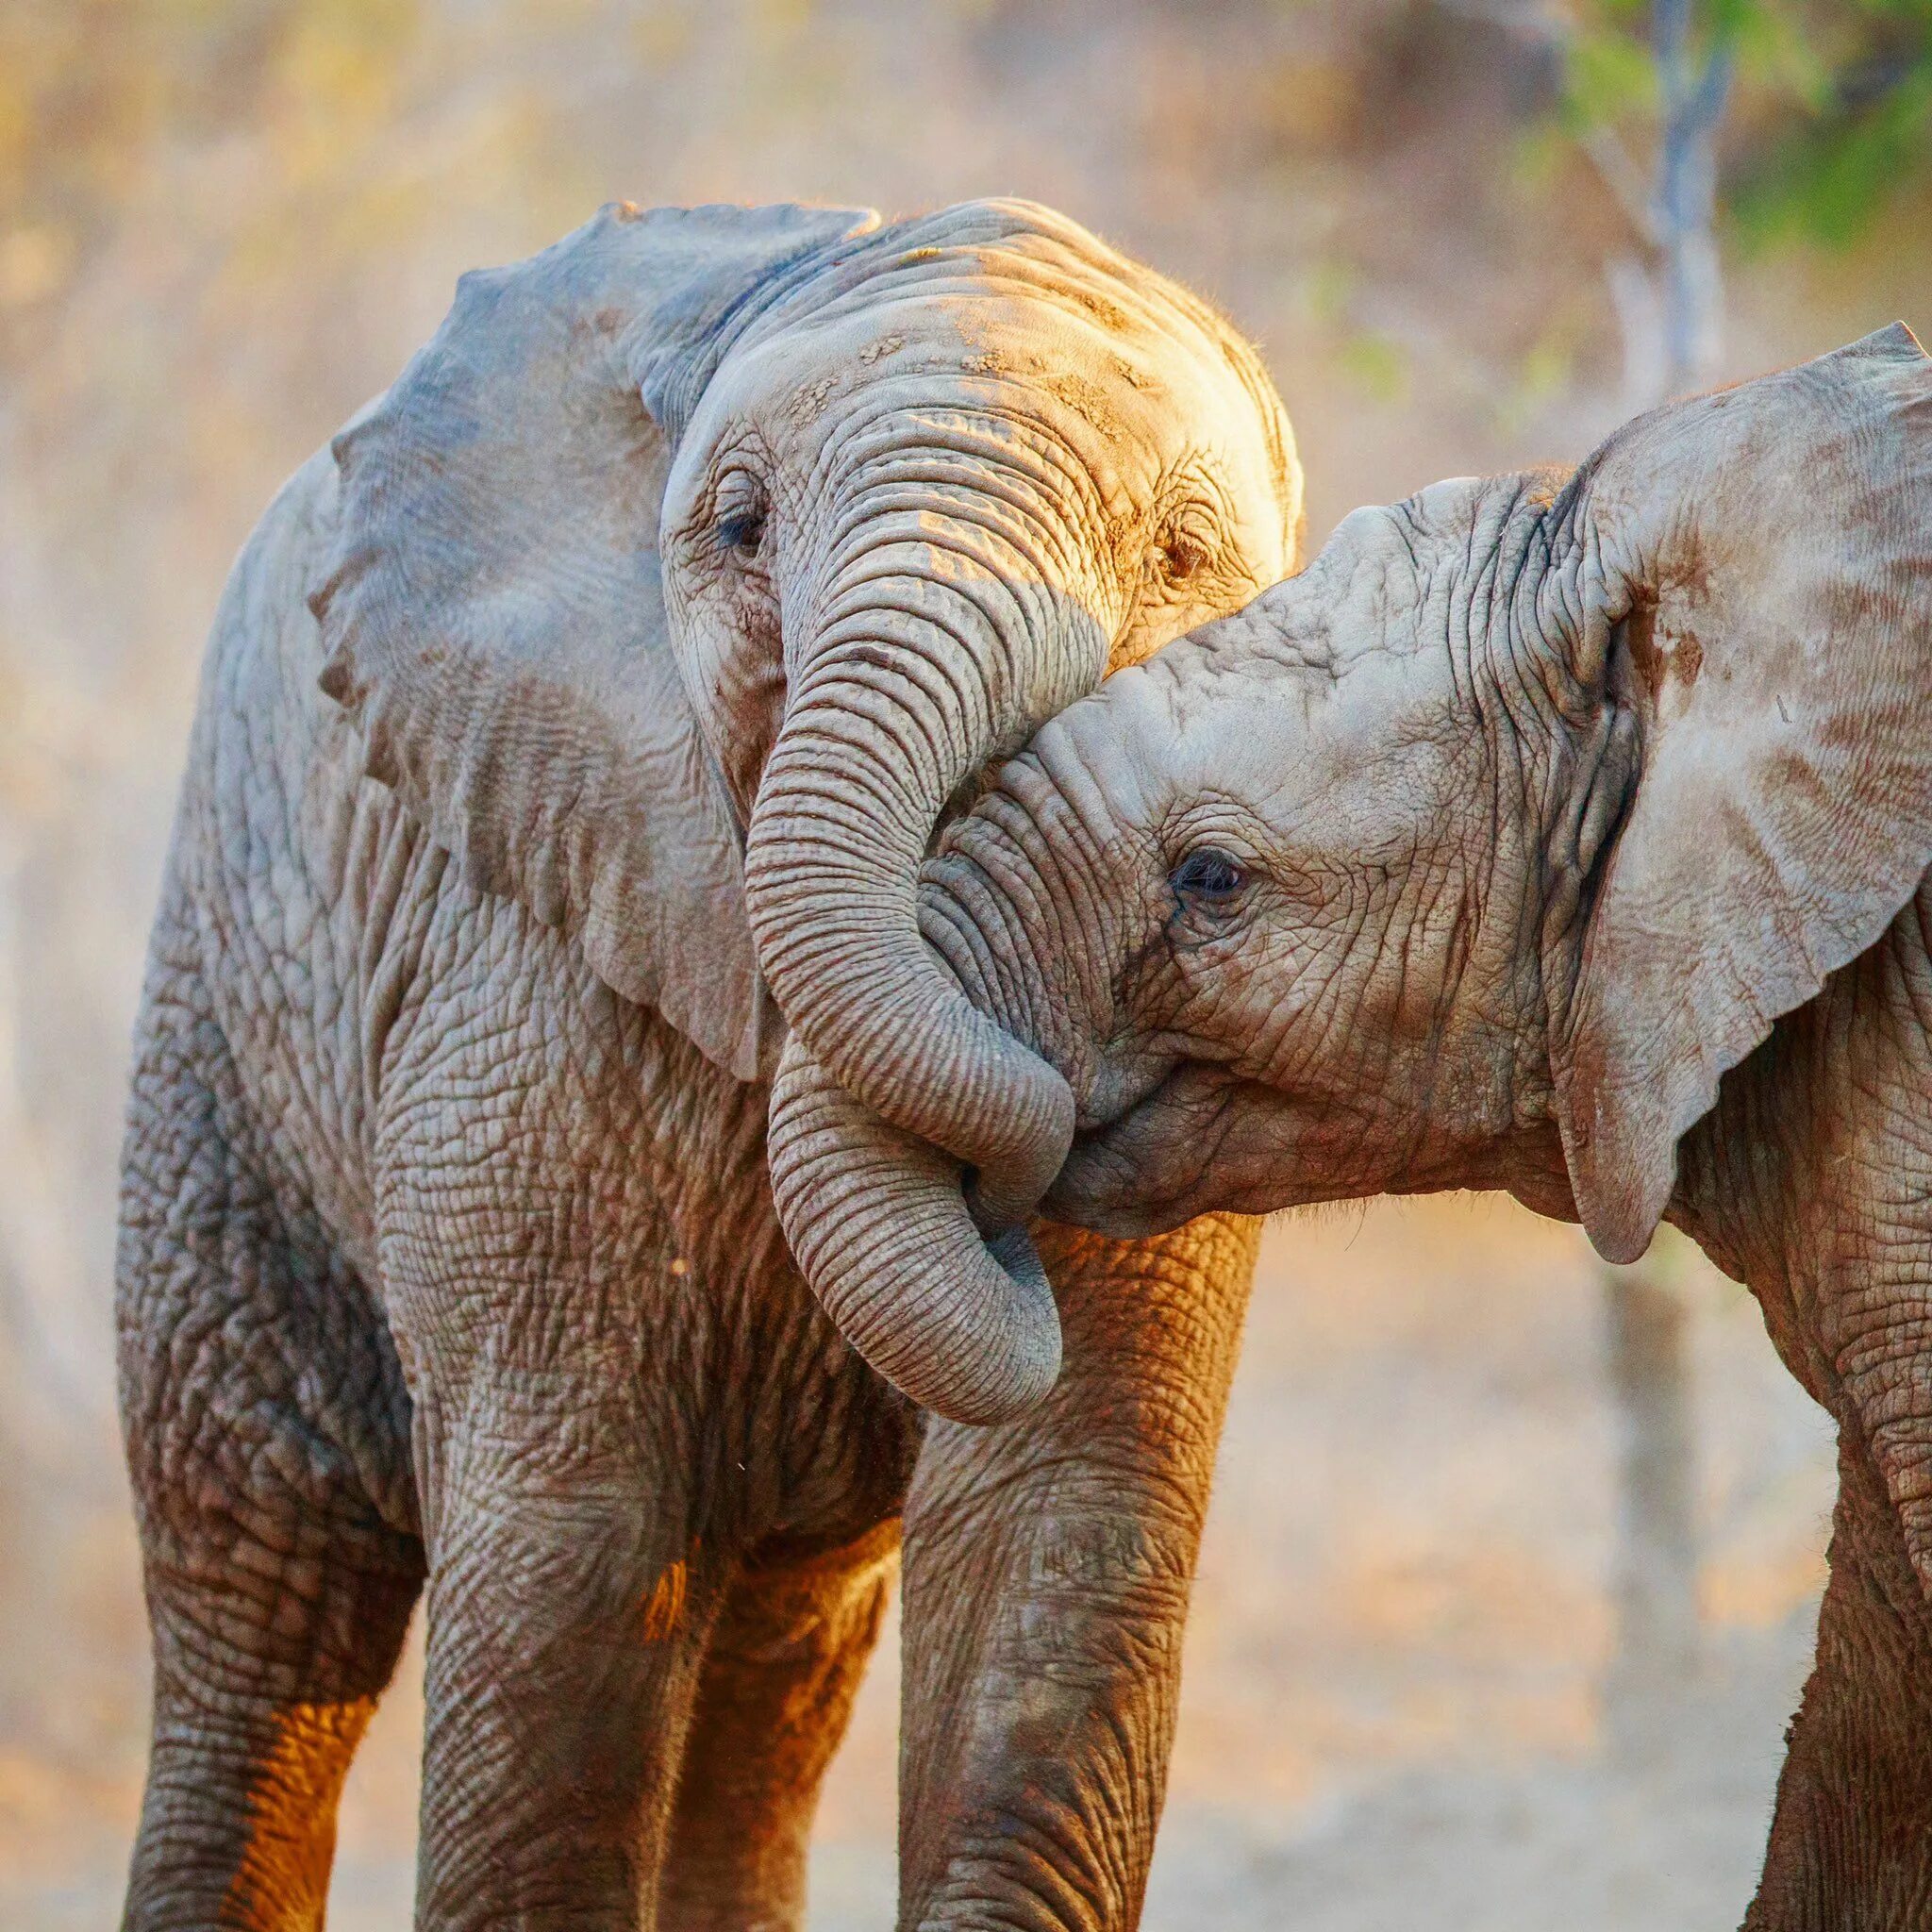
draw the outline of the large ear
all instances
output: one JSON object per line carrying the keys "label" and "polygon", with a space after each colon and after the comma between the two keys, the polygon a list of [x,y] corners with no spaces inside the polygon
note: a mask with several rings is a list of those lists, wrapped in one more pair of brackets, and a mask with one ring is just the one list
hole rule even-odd
{"label": "large ear", "polygon": [[703,742],[668,641],[658,551],[660,502],[676,433],[743,317],[819,251],[876,223],[863,212],[790,207],[640,210],[621,204],[527,262],[464,276],[446,322],[377,406],[336,441],[342,490],[339,540],[313,604],[328,655],[322,685],[358,718],[371,774],[396,788],[482,889],[512,896],[579,941],[593,970],[620,994],[658,1008],[722,1066],[749,1080],[772,1056],[777,1027],[753,954],[742,892],[741,833]]}
{"label": "large ear", "polygon": [[1618,433],[1580,473],[1575,489],[1585,558],[1580,670],[1635,727],[1638,774],[1581,937],[1569,1000],[1552,1024],[1558,1117],[1578,1212],[1601,1254],[1620,1263],[1641,1254],[1670,1199],[1679,1136],[1715,1103],[1720,1079],[1834,972],[1874,943],[1932,866],[1932,364],[1902,324],[1805,366],[1657,411]]}

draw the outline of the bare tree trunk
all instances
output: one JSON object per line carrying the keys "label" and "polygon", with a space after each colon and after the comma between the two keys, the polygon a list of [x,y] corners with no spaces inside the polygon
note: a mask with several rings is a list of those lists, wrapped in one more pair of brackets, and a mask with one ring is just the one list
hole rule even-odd
{"label": "bare tree trunk", "polygon": [[[1711,379],[1721,364],[1724,305],[1721,265],[1716,242],[1717,135],[1728,105],[1735,65],[1734,51],[1724,29],[1714,29],[1701,54],[1695,34],[1701,0],[1653,0],[1650,39],[1661,108],[1654,161],[1648,171],[1608,124],[1586,125],[1577,138],[1630,226],[1634,246],[1608,258],[1604,269],[1624,354],[1624,400],[1627,410],[1640,410]],[[1541,49],[1559,66],[1570,58],[1576,28],[1562,8],[1532,0],[1438,0],[1446,11],[1502,28]]]}
{"label": "bare tree trunk", "polygon": [[1674,393],[1711,378],[1720,365],[1723,318],[1722,277],[1716,241],[1716,138],[1729,96],[1733,64],[1730,47],[1720,40],[1698,63],[1691,43],[1693,0],[1654,0],[1653,40],[1663,103],[1654,208],[1660,259],[1657,265],[1664,393]]}
{"label": "bare tree trunk", "polygon": [[1700,57],[1693,43],[1696,0],[1654,0],[1652,42],[1661,105],[1653,180],[1641,198],[1636,190],[1639,170],[1607,130],[1591,140],[1590,153],[1636,229],[1642,253],[1614,257],[1605,268],[1624,345],[1625,405],[1639,410],[1710,380],[1721,365],[1724,308],[1721,263],[1716,241],[1717,137],[1730,95],[1735,58],[1722,37]]}

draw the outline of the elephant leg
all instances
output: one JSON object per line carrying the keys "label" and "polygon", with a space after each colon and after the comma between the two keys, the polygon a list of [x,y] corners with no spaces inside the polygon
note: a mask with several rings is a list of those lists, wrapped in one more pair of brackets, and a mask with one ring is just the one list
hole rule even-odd
{"label": "elephant leg", "polygon": [[211,1096],[173,1064],[165,1042],[138,1072],[125,1176],[118,1290],[123,1418],[141,1532],[155,1670],[150,1762],[124,1920],[128,1929],[320,1927],[334,1842],[336,1803],[352,1752],[391,1674],[423,1575],[409,1474],[407,1398],[380,1320],[357,1278],[290,1224],[214,1126]]}
{"label": "elephant leg", "polygon": [[298,1552],[270,1547],[232,1523],[209,1525],[206,1541],[145,1567],[156,1665],[149,1769],[124,1921],[128,1932],[218,1926],[287,1932],[322,1926],[335,1838],[337,1802],[354,1751],[394,1669],[418,1588],[419,1574],[402,1567],[367,1567],[360,1552],[328,1549],[305,1537]]}
{"label": "elephant leg", "polygon": [[707,1639],[728,1561],[692,1535],[684,1486],[652,1465],[648,1446],[664,1439],[668,1419],[613,1400],[588,1365],[571,1377],[496,1365],[491,1388],[473,1392],[459,1425],[419,1438],[429,1536],[426,1711],[417,1900],[418,1926],[442,1932],[478,1926],[644,1928],[652,1926],[674,1793]]}
{"label": "elephant leg", "polygon": [[1760,1889],[1745,1921],[1746,1932],[1905,1932],[1932,1924],[1932,1613],[1907,1546],[1906,1533],[1874,1458],[1848,1427],[1840,1434],[1840,1486],[1829,1555],[1830,1575],[1821,1612],[1815,1667],[1790,1734]]}
{"label": "elephant leg", "polygon": [[1065,1324],[1065,1371],[1046,1405],[1019,1423],[982,1430],[935,1423],[916,1470],[905,1523],[905,1691],[901,1766],[901,1928],[998,1924],[1014,1932],[1124,1932],[1137,1924],[1165,1785],[1189,1595],[1258,1238],[1257,1223],[1217,1215],[1157,1240],[1123,1243],[1048,1227],[1041,1241]]}
{"label": "elephant leg", "polygon": [[663,1932],[795,1932],[804,1925],[808,1841],[823,1778],[841,1740],[882,1617],[899,1544],[896,1519],[842,1548],[806,1556],[768,1555],[741,1571],[727,1591],[706,1655],[694,1718],[681,1774],[658,1917]]}

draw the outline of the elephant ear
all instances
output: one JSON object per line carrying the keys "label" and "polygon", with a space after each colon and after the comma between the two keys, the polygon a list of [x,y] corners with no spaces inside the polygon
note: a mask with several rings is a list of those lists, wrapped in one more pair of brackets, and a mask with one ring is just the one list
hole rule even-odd
{"label": "elephant ear", "polygon": [[358,720],[370,774],[396,789],[481,890],[512,897],[579,941],[593,971],[621,995],[656,1008],[719,1064],[748,1080],[772,1058],[777,1026],[754,958],[742,893],[741,832],[683,690],[667,631],[658,548],[660,503],[676,436],[738,327],[834,242],[876,225],[863,212],[788,207],[640,210],[621,204],[527,262],[464,276],[449,317],[384,398],[335,441],[342,488],[338,540],[312,602],[327,654],[322,687]]}
{"label": "elephant ear", "polygon": [[1636,774],[1575,954],[1569,999],[1552,1024],[1557,1113],[1578,1212],[1599,1251],[1611,1261],[1632,1261],[1644,1250],[1674,1188],[1678,1137],[1715,1104],[1720,1079],[1834,973],[1875,942],[1932,866],[1932,362],[1902,324],[1805,366],[1657,411],[1612,437],[1576,479],[1588,558],[1578,669],[1625,724],[1611,739],[1638,741]]}

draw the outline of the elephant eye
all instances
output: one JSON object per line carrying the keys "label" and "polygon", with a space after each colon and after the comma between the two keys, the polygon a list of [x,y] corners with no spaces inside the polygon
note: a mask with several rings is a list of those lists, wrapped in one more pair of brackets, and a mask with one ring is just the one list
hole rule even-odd
{"label": "elephant eye", "polygon": [[768,513],[762,504],[737,509],[721,516],[715,527],[716,538],[720,548],[744,558],[757,557],[764,540]]}
{"label": "elephant eye", "polygon": [[1154,545],[1150,554],[1152,565],[1158,575],[1169,584],[1184,584],[1199,575],[1210,559],[1208,546],[1198,539],[1186,531],[1177,529],[1167,534]]}
{"label": "elephant eye", "polygon": [[1239,894],[1247,882],[1246,874],[1237,860],[1220,848],[1201,847],[1188,854],[1171,873],[1170,883],[1176,895],[1185,900],[1211,903],[1224,902]]}

